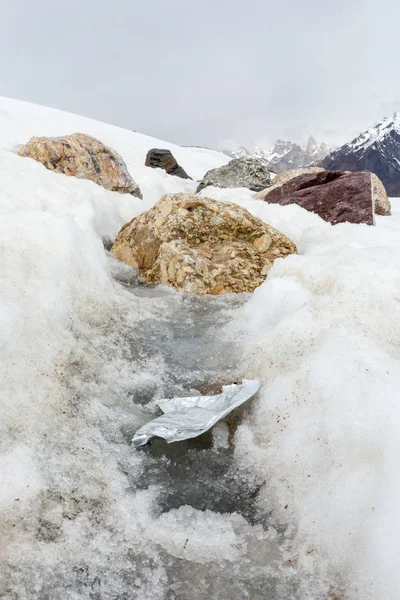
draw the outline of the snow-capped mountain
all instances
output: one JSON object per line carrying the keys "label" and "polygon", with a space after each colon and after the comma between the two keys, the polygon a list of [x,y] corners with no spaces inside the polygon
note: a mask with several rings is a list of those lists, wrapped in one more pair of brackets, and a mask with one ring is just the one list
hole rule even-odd
{"label": "snow-capped mountain", "polygon": [[252,148],[242,146],[229,150],[225,149],[224,152],[234,158],[252,157],[259,159],[267,165],[271,171],[279,174],[284,171],[308,166],[314,163],[323,160],[333,149],[325,142],[319,143],[311,135],[305,148],[293,142],[281,140],[277,140],[273,149],[271,150],[256,146]]}
{"label": "snow-capped mountain", "polygon": [[396,113],[391,117],[385,118],[368,129],[351,142],[342,146],[325,158],[322,164],[325,168],[355,171],[369,170],[375,173],[383,181],[389,196],[400,197],[400,113]]}

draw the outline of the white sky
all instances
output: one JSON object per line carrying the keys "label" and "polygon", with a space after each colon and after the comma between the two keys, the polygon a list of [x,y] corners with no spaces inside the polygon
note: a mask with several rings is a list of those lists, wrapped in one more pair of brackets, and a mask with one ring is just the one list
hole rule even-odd
{"label": "white sky", "polygon": [[345,142],[382,117],[400,109],[400,77],[397,63],[400,56],[400,3],[396,0],[336,0],[332,2],[317,0],[149,0],[72,0],[57,2],[53,0],[2,0],[0,25],[0,94],[67,110],[183,144],[218,146],[222,140],[231,139],[244,144],[260,141],[269,146],[279,137],[303,142],[309,133],[332,144]]}

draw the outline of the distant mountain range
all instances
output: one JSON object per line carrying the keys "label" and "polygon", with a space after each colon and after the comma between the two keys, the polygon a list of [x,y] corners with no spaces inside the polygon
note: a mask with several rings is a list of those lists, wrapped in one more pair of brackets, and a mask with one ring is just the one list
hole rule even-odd
{"label": "distant mountain range", "polygon": [[284,171],[305,167],[323,160],[332,150],[330,146],[324,142],[318,143],[311,135],[305,148],[289,141],[278,140],[272,150],[267,150],[261,147],[256,147],[250,148],[243,146],[228,150],[226,149],[222,151],[233,158],[254,157],[259,159],[266,164],[271,171],[278,174]]}
{"label": "distant mountain range", "polygon": [[375,173],[383,182],[389,196],[400,197],[400,113],[396,113],[391,117],[385,118],[367,130],[352,141],[342,146],[327,156],[322,162],[322,166],[327,169],[336,170],[362,171],[367,170]]}

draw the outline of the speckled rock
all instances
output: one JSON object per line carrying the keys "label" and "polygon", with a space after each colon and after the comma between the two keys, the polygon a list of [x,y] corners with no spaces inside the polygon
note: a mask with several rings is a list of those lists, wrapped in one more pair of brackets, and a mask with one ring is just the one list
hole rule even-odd
{"label": "speckled rock", "polygon": [[201,294],[219,294],[231,292],[251,292],[264,281],[275,259],[297,252],[295,244],[285,236],[237,205],[218,201],[189,194],[165,195],[153,208],[141,214],[123,227],[115,240],[112,251],[118,259],[137,268],[143,280],[148,283],[170,284],[180,291]]}
{"label": "speckled rock", "polygon": [[141,190],[129,173],[125,163],[119,154],[96,139],[88,135],[80,133],[76,133],[63,137],[50,138],[46,137],[34,137],[26,144],[20,148],[18,154],[24,157],[29,157],[41,163],[50,170],[83,179],[88,179],[109,190],[133,195],[142,198]]}
{"label": "speckled rock", "polygon": [[253,197],[256,199],[269,201],[267,199],[268,194],[290,180],[300,175],[318,173],[324,171],[325,169],[318,167],[309,167],[307,168],[301,168],[285,171],[277,175],[273,180],[273,184],[265,189],[261,191],[256,193]]}
{"label": "speckled rock", "polygon": [[321,172],[304,174],[293,178],[272,190],[266,197],[267,203],[274,203],[282,205],[297,204],[309,211],[317,214],[325,220],[333,224],[348,222],[357,224],[362,223],[374,226],[373,197],[371,172],[360,172],[356,173],[335,171],[323,171]]}
{"label": "speckled rock", "polygon": [[177,162],[170,150],[166,149],[152,149],[148,151],[146,158],[145,165],[149,167],[156,168],[160,168],[166,171],[170,175],[179,177],[185,179],[192,179],[181,166]]}
{"label": "speckled rock", "polygon": [[391,216],[391,204],[388,198],[386,190],[382,182],[376,174],[371,173],[374,199],[375,211],[377,215],[387,216]]}
{"label": "speckled rock", "polygon": [[254,191],[260,191],[272,184],[269,171],[265,164],[259,160],[254,158],[238,158],[230,161],[227,165],[208,171],[204,176],[197,189],[197,193],[209,186],[225,188],[231,188],[244,187]]}

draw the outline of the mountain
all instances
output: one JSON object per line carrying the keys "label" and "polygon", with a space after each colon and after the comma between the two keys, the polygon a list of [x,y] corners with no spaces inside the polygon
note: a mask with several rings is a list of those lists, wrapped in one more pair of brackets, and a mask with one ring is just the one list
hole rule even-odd
{"label": "mountain", "polygon": [[305,167],[322,160],[333,150],[328,144],[323,142],[319,144],[311,135],[305,148],[293,142],[281,140],[277,141],[272,151],[259,147],[248,148],[244,146],[240,146],[232,150],[224,150],[225,153],[234,158],[253,157],[257,158],[268,165],[269,169],[278,174],[284,171]]}
{"label": "mountain", "polygon": [[375,173],[383,182],[389,196],[400,197],[400,113],[396,113],[391,117],[385,118],[368,129],[351,142],[342,146],[327,156],[322,162],[322,166],[327,169],[332,169],[356,171],[368,170]]}

